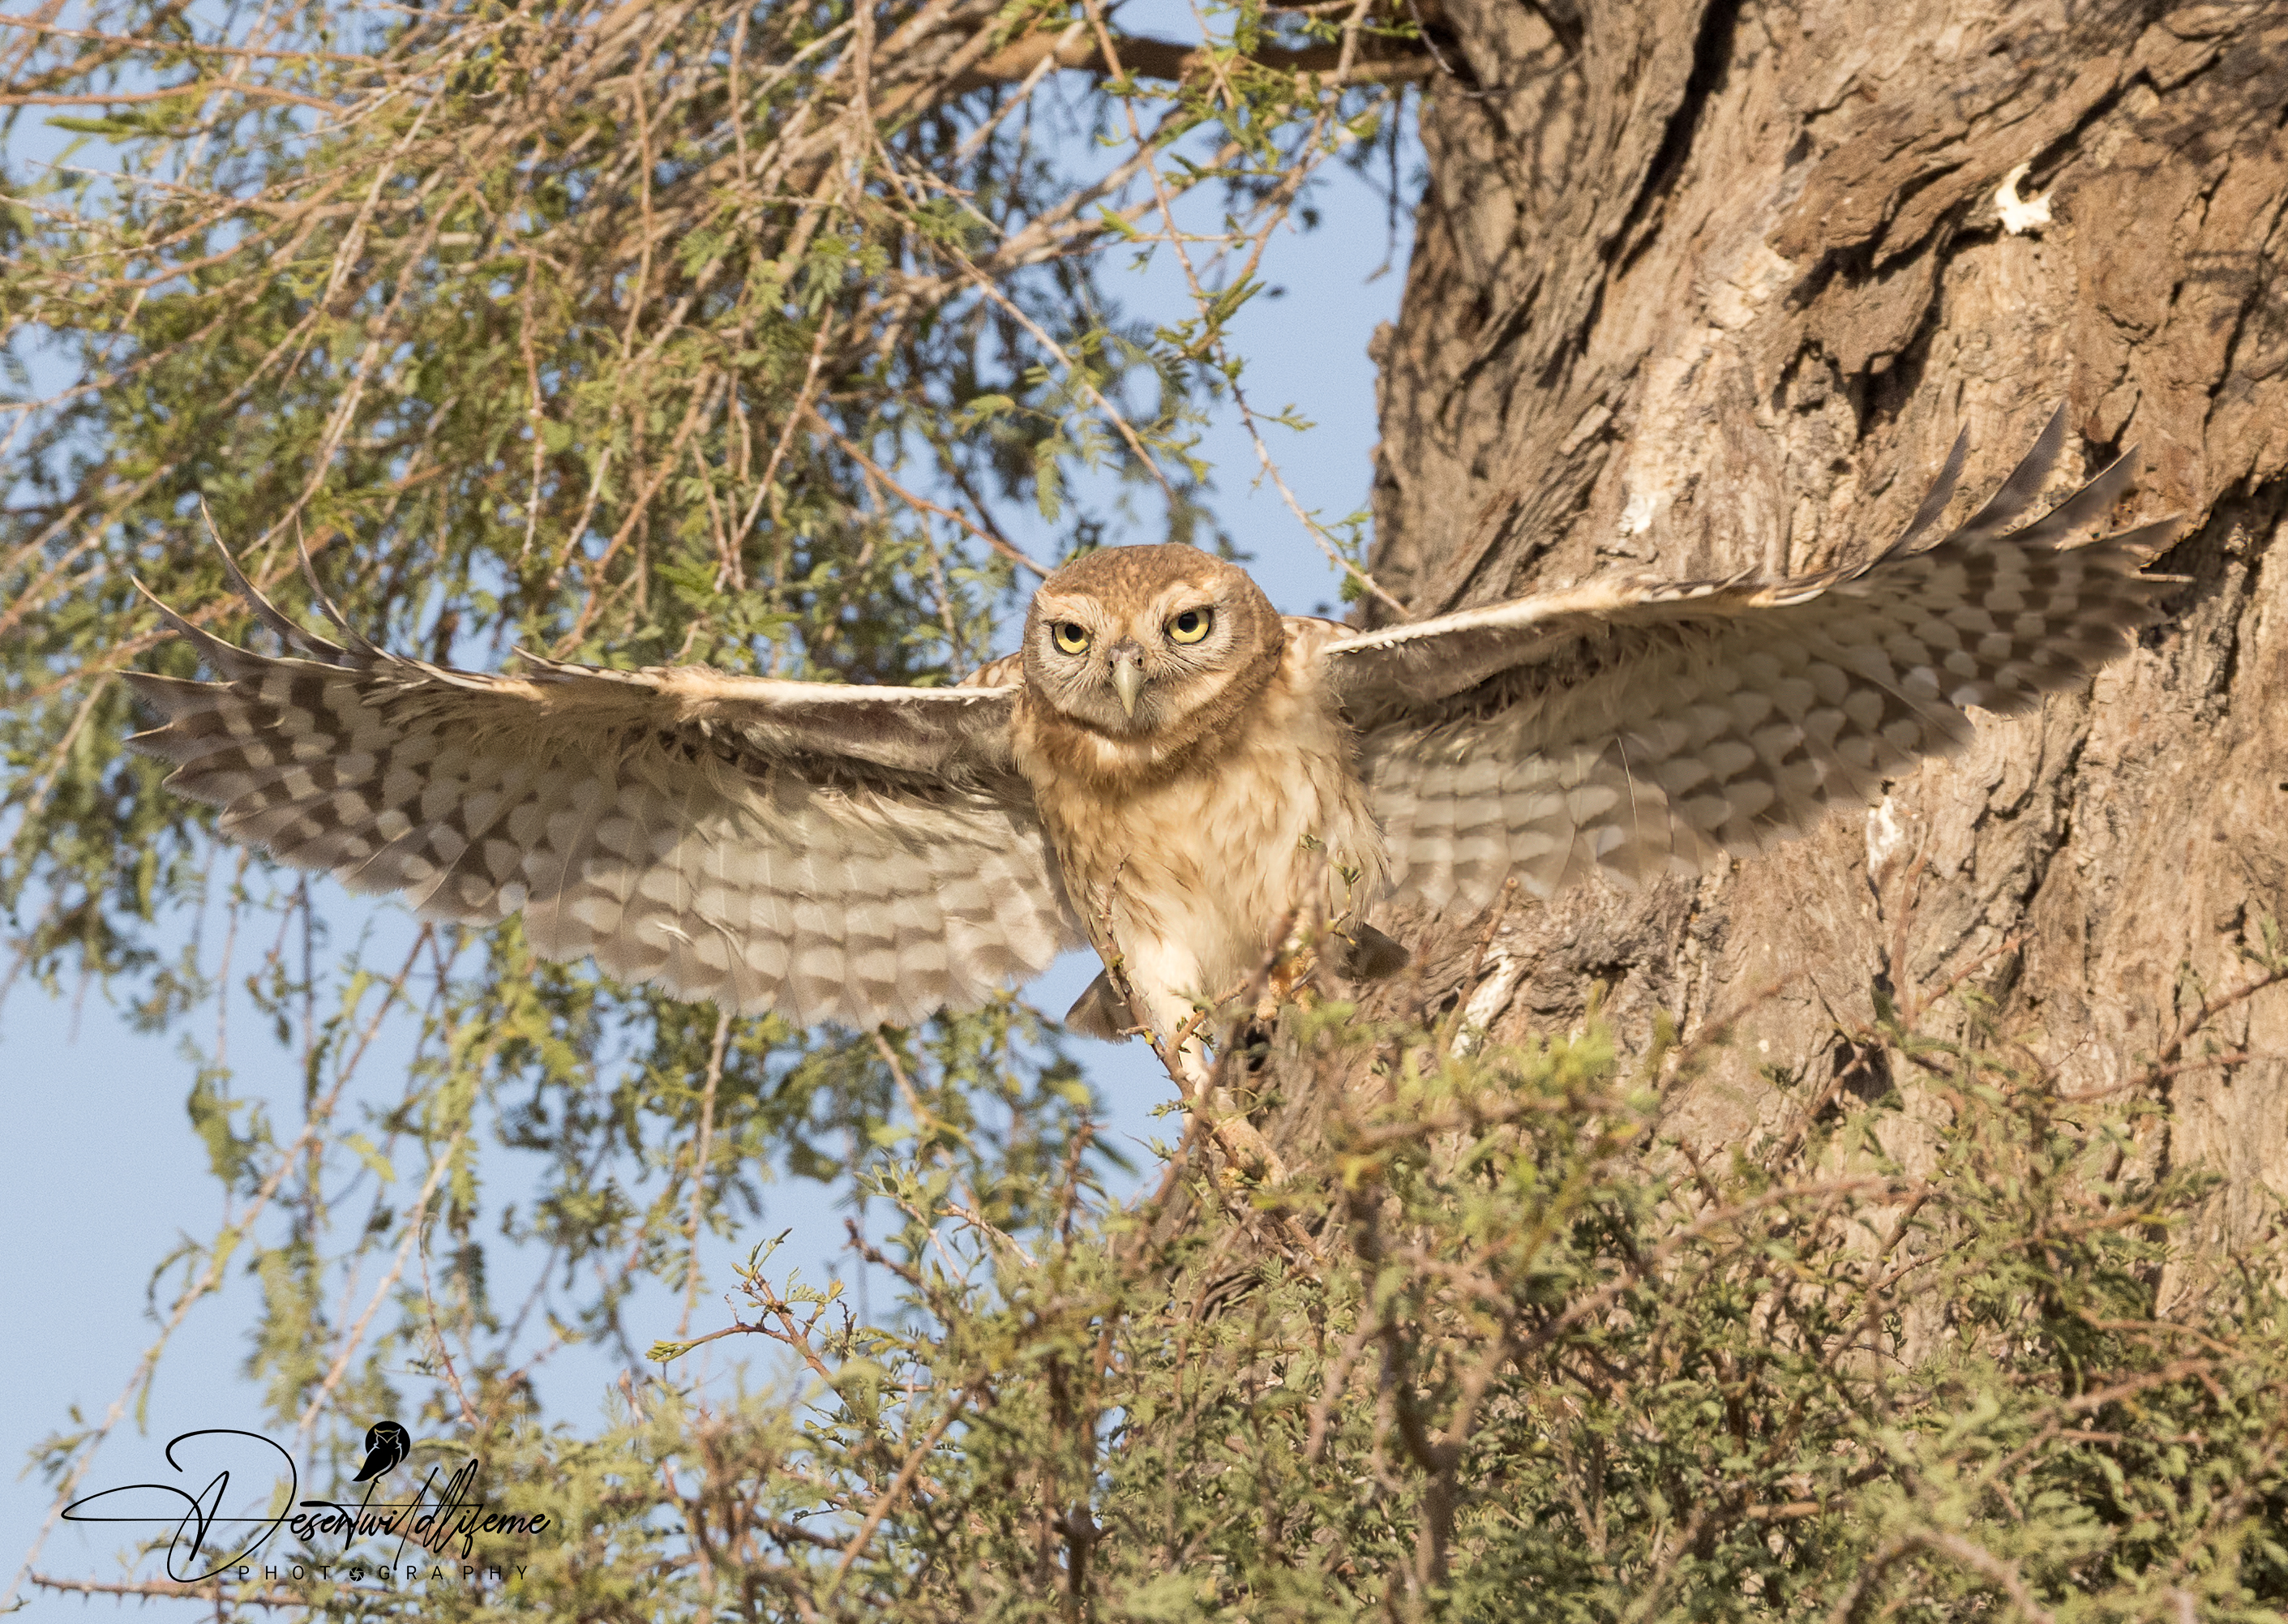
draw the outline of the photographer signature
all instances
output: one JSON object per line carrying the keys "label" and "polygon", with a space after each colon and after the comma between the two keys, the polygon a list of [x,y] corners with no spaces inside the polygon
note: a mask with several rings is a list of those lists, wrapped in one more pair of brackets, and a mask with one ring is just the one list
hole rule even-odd
{"label": "photographer signature", "polygon": [[[305,1543],[318,1536],[340,1535],[346,1544],[366,1534],[396,1538],[400,1556],[409,1542],[440,1555],[457,1541],[465,1558],[472,1553],[478,1535],[532,1535],[545,1532],[551,1521],[545,1513],[512,1514],[487,1509],[475,1483],[480,1462],[470,1458],[432,1498],[436,1469],[433,1469],[408,1502],[374,1501],[381,1478],[406,1459],[412,1445],[409,1432],[396,1421],[377,1422],[366,1435],[367,1458],[355,1480],[366,1485],[364,1500],[354,1504],[321,1500],[298,1500],[298,1475],[289,1452],[262,1435],[234,1429],[203,1429],[179,1434],[166,1445],[165,1459],[178,1473],[192,1477],[191,1457],[246,1446],[219,1440],[247,1440],[274,1453],[284,1470],[284,1493],[271,1502],[284,1508],[271,1517],[225,1516],[233,1471],[222,1464],[195,1493],[178,1485],[156,1482],[122,1485],[81,1498],[64,1508],[63,1518],[78,1523],[157,1524],[171,1530],[163,1553],[167,1578],[189,1584],[213,1579],[257,1555],[283,1528]],[[227,1548],[230,1553],[215,1562],[214,1552]]]}

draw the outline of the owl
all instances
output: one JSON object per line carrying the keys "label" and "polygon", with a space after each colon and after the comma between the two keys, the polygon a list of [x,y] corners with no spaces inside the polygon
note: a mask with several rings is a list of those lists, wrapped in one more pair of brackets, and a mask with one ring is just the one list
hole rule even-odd
{"label": "owl", "polygon": [[1047,577],[1029,603],[1020,648],[952,687],[894,688],[744,677],[696,666],[605,670],[525,656],[517,674],[465,673],[388,653],[353,633],[319,592],[339,644],[290,620],[230,568],[232,582],[290,650],[276,657],[222,642],[160,607],[220,679],[129,678],[165,720],[133,743],[177,765],[170,786],[220,809],[221,832],[364,892],[398,894],[425,917],[484,927],[520,911],[532,949],[729,1010],[866,1027],[977,1003],[1084,943],[1108,966],[1070,1017],[1099,1036],[1148,1031],[1186,1076],[1203,1074],[1201,1009],[1242,989],[1299,920],[1354,977],[1394,970],[1405,955],[1369,918],[1388,904],[1482,908],[1512,879],[1540,899],[1596,873],[1629,887],[1764,849],[1971,736],[1970,708],[2018,713],[2122,651],[2171,584],[2140,569],[2173,521],[2064,545],[2098,528],[2131,485],[2129,457],[2021,528],[2064,442],[2062,411],[1995,497],[1951,534],[1927,542],[1963,466],[1960,442],[1903,537],[1864,562],[1798,577],[1671,582],[1632,574],[1374,631],[1278,613],[1242,569],[1182,545],[1120,546],[1088,553]]}

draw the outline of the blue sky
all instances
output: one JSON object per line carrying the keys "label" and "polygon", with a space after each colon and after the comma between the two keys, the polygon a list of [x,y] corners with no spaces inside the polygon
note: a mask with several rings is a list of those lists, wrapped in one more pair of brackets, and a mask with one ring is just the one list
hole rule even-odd
{"label": "blue sky", "polygon": [[[0,1183],[0,1221],[13,1244],[0,1251],[0,1365],[9,1393],[0,1432],[0,1588],[12,1576],[50,1510],[46,1485],[17,1473],[38,1438],[102,1415],[118,1397],[157,1328],[145,1301],[151,1272],[183,1237],[213,1233],[220,1198],[183,1109],[192,1074],[173,1038],[135,1032],[97,986],[55,999],[20,983],[0,1011],[0,1084],[14,1139],[11,1176]],[[1408,244],[1402,236],[1392,269],[1370,281],[1392,255],[1382,198],[1347,171],[1332,165],[1316,232],[1283,232],[1264,261],[1263,276],[1281,295],[1256,299],[1233,323],[1251,402],[1262,412],[1293,405],[1317,426],[1307,434],[1267,429],[1284,476],[1299,501],[1331,521],[1365,505],[1375,429],[1368,340],[1377,323],[1394,316]],[[242,1273],[193,1310],[161,1362],[142,1427],[131,1419],[112,1435],[91,1485],[142,1478],[170,1436],[194,1426],[260,1425],[259,1397],[240,1374],[257,1294]],[[1227,411],[1211,427],[1204,450],[1218,470],[1216,507],[1281,609],[1309,613],[1336,601],[1336,576],[1277,492],[1257,482],[1253,447]],[[1075,1040],[1092,1080],[1113,1105],[1115,1127],[1138,1140],[1172,1134],[1150,1111],[1173,1091],[1147,1050]],[[815,1184],[780,1182],[758,1233],[793,1227],[788,1255],[814,1275],[840,1240],[838,1198]],[[552,1412],[578,1426],[600,1421],[613,1364],[601,1351],[573,1349],[552,1359],[539,1384]],[[67,1525],[47,1539],[38,1567],[71,1575],[108,1575],[118,1540]],[[1164,251],[1125,287],[1132,313],[1172,321],[1189,313],[1182,282]],[[290,1095],[299,1082],[284,1054],[242,1045],[240,1092]],[[1094,959],[1073,954],[1037,982],[1029,996],[1059,1013],[1096,972]],[[31,1620],[81,1616],[86,1603],[27,1592]],[[362,909],[337,890],[329,909],[341,933],[361,927]],[[650,1309],[669,1335],[679,1306],[663,1295]],[[404,928],[404,915],[385,910],[373,925],[382,934]],[[709,1278],[727,1282],[727,1248],[718,1248]],[[1180,8],[1164,30],[1191,28]]]}

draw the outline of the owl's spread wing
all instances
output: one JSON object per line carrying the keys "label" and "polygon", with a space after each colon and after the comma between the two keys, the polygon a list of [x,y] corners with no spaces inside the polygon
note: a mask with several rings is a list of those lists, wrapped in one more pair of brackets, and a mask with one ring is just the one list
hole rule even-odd
{"label": "owl's spread wing", "polygon": [[2101,523],[2133,478],[2126,455],[2038,521],[2007,532],[2040,491],[2064,438],[2062,410],[1990,502],[1935,545],[1915,545],[1947,506],[1964,458],[1962,442],[1902,539],[1867,563],[1806,576],[1679,583],[1613,575],[1569,590],[1329,642],[1321,655],[1323,673],[1358,729],[1371,802],[1388,835],[1394,896],[1432,904],[1483,905],[1511,875],[1543,897],[1598,869],[1625,884],[1702,869],[1720,853],[1749,854],[1804,830],[1832,804],[1867,805],[1922,756],[1957,751],[1970,739],[1969,705],[2006,714],[2032,709],[2043,692],[2077,683],[2125,647],[2174,582],[2139,571],[2176,524],[2166,520],[2068,549],[2060,544]]}
{"label": "owl's spread wing", "polygon": [[355,891],[400,893],[425,917],[489,925],[522,908],[532,947],[550,959],[592,958],[608,974],[743,1013],[776,1010],[799,1022],[911,1024],[942,1007],[975,1003],[1080,942],[1025,785],[1008,764],[1005,731],[1015,688],[886,689],[735,677],[696,667],[618,673],[525,657],[526,673],[504,677],[455,671],[389,654],[350,633],[346,649],[309,633],[263,599],[232,571],[258,615],[303,657],[270,658],[217,640],[163,609],[224,680],[207,683],[135,673],[135,689],[169,720],[131,742],[178,765],[169,787],[222,809],[220,830],[299,867],[330,872]]}

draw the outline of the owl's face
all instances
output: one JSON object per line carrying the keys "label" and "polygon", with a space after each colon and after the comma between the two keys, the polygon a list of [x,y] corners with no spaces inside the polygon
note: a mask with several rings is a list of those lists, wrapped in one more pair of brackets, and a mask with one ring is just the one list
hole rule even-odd
{"label": "owl's face", "polygon": [[1028,614],[1023,654],[1028,689],[1062,717],[1105,735],[1136,739],[1191,735],[1259,689],[1275,665],[1284,638],[1278,616],[1255,584],[1238,568],[1187,545],[1164,545],[1107,548],[1059,569],[1040,585]]}

